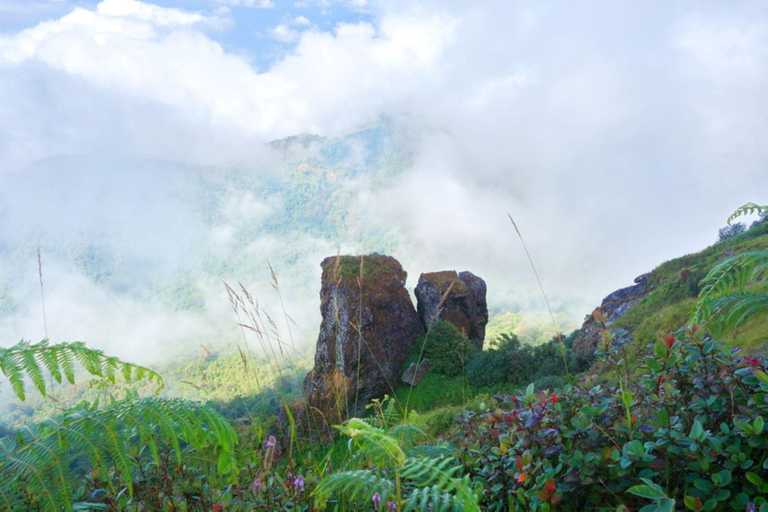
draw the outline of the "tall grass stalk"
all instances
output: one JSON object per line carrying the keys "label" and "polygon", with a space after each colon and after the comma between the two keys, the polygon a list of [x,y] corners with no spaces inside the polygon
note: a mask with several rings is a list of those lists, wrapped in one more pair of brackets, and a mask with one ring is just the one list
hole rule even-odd
{"label": "tall grass stalk", "polygon": [[508,212],[508,216],[521,242],[528,260],[531,266],[543,296],[554,327],[556,332],[566,372],[566,375],[570,375],[567,360],[567,355],[560,329],[557,323],[541,280],[535,266],[532,258],[528,250],[523,237],[514,220]]}
{"label": "tall grass stalk", "polygon": [[37,251],[39,282],[41,296],[42,310],[44,329],[45,339],[48,339],[47,321],[46,314],[45,302],[44,297],[44,292],[42,270],[41,252],[39,247]]}

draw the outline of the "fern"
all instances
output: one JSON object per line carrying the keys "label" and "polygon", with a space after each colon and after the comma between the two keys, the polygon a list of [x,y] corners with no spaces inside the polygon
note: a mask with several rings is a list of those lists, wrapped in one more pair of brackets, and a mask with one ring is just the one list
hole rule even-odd
{"label": "fern", "polygon": [[352,504],[361,504],[371,500],[376,492],[384,503],[391,499],[401,510],[458,510],[479,511],[478,496],[471,490],[468,476],[461,476],[462,466],[451,456],[424,457],[421,453],[442,453],[446,449],[438,446],[431,450],[414,445],[427,437],[417,425],[404,422],[386,430],[369,424],[359,418],[353,418],[340,428],[341,432],[350,437],[349,446],[355,453],[348,463],[350,467],[373,467],[373,469],[352,469],[327,476],[320,483],[313,493],[319,507],[324,506],[332,496],[337,495]]}
{"label": "fern", "polygon": [[[760,282],[768,279],[768,251],[762,251],[752,251],[738,254],[716,265],[701,282],[701,290],[698,301],[692,313],[690,323],[706,323],[715,335],[720,334],[724,329],[736,327],[753,315],[768,308],[768,294],[748,291],[749,282]],[[729,224],[739,216],[755,213],[768,214],[768,206],[760,206],[749,202],[735,211],[728,219]]]}
{"label": "fern", "polygon": [[215,411],[203,405],[183,400],[152,397],[118,401],[101,408],[88,403],[68,410],[60,416],[19,430],[16,435],[0,438],[0,505],[7,510],[29,508],[31,504],[19,507],[29,493],[40,498],[43,508],[72,510],[71,483],[77,475],[70,470],[76,457],[86,456],[92,467],[113,467],[130,495],[134,495],[133,480],[140,458],[129,456],[132,447],[147,447],[157,464],[161,452],[169,451],[175,455],[176,463],[182,465],[184,451],[214,450],[219,474],[236,473],[235,457],[236,433],[229,423]]}
{"label": "fern", "polygon": [[478,499],[470,487],[468,474],[460,478],[462,468],[453,457],[430,458],[410,457],[405,463],[401,475],[404,481],[410,481],[414,489],[408,497],[404,505],[405,510],[452,510],[479,511]]}
{"label": "fern", "polygon": [[322,509],[332,495],[342,495],[347,502],[362,505],[370,502],[373,495],[378,492],[383,503],[395,497],[395,485],[388,477],[380,476],[369,470],[352,470],[336,472],[324,477],[314,492],[316,508]]}
{"label": "fern", "polygon": [[61,383],[65,378],[71,385],[75,383],[76,363],[90,374],[112,384],[116,382],[116,375],[118,371],[126,381],[148,381],[157,383],[156,394],[165,385],[159,374],[147,368],[122,361],[116,358],[106,356],[102,351],[86,347],[83,342],[67,342],[50,345],[47,339],[35,344],[25,341],[8,348],[0,348],[0,370],[9,381],[12,390],[20,400],[26,400],[25,379],[29,380],[42,395],[46,397],[45,371],[57,382]]}
{"label": "fern", "polygon": [[762,214],[768,213],[768,206],[763,205],[763,206],[752,203],[748,203],[738,208],[727,220],[727,224],[731,225],[732,221],[741,216],[753,214],[753,213]]}

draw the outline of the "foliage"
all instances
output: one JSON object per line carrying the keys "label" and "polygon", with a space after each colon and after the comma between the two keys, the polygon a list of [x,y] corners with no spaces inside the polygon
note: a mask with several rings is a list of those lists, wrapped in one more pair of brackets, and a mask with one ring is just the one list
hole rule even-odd
{"label": "foliage", "polygon": [[[593,360],[593,352],[572,352],[571,347],[578,332],[575,331],[561,340],[557,335],[546,343],[537,346],[523,345],[514,334],[506,334],[501,336],[494,347],[474,355],[467,366],[467,376],[472,385],[479,388],[495,386],[501,384],[523,385],[546,378],[565,376],[570,371],[576,373],[582,372],[589,368]],[[568,366],[567,370],[563,360],[561,346],[565,347]]]}
{"label": "foliage", "polygon": [[761,474],[768,468],[768,439],[763,420],[768,411],[768,376],[763,358],[740,358],[695,327],[663,336],[647,346],[638,348],[624,332],[605,330],[600,364],[615,373],[613,385],[578,384],[552,393],[536,392],[532,384],[519,396],[504,395],[495,397],[498,406],[482,415],[468,414],[461,418],[462,434],[455,441],[474,479],[485,487],[482,505],[491,510],[523,509],[538,510],[584,510],[598,506],[635,508],[649,504],[640,497],[656,500],[649,510],[672,510],[673,501],[692,510],[744,510],[750,502],[758,507],[766,503]]}
{"label": "foliage", "polygon": [[424,336],[418,336],[415,345],[417,349],[423,348],[423,357],[430,359],[430,371],[449,376],[456,376],[463,375],[472,350],[472,346],[466,336],[461,333],[454,325],[449,322],[441,320],[437,320],[431,323],[428,333]]}
{"label": "foliage", "polygon": [[393,418],[389,414],[384,421],[380,412],[373,420],[382,427],[375,426],[357,418],[349,419],[339,430],[349,438],[349,448],[354,455],[347,470],[331,473],[323,479],[313,493],[318,507],[324,507],[334,496],[346,507],[372,504],[375,510],[456,510],[479,511],[477,495],[470,486],[470,477],[462,474],[462,467],[444,447],[436,446],[429,447],[417,446],[418,440],[427,438],[420,427],[412,422],[416,418],[412,415],[393,425],[387,425]]}
{"label": "foliage", "polygon": [[[0,442],[0,501],[6,509],[46,507],[72,509],[74,497],[84,493],[84,488],[76,491],[73,484],[88,475],[90,487],[101,488],[99,501],[123,508],[133,503],[150,501],[157,487],[148,484],[158,475],[150,476],[150,472],[167,467],[180,468],[193,455],[199,458],[205,469],[224,475],[234,471],[234,448],[236,441],[234,430],[221,416],[200,404],[179,400],[151,397],[118,401],[104,406],[86,403],[66,411],[59,416],[18,431],[16,435],[5,436]],[[210,449],[215,457],[211,460],[204,460],[201,453]]]}
{"label": "foliage", "polygon": [[[0,502],[6,510],[47,508],[73,510],[76,500],[92,488],[93,507],[103,508],[108,505],[124,508],[137,500],[144,504],[141,495],[151,488],[156,495],[157,487],[140,485],[161,467],[168,476],[168,467],[180,468],[189,465],[188,457],[193,456],[211,473],[225,475],[235,475],[234,447],[237,440],[231,425],[214,411],[198,403],[153,397],[141,398],[131,391],[122,401],[114,398],[106,405],[85,402],[43,422],[25,427],[0,438]],[[0,367],[18,398],[25,400],[24,379],[28,378],[43,396],[47,394],[46,375],[61,383],[64,379],[74,384],[77,367],[98,378],[98,385],[115,384],[119,374],[127,381],[155,381],[160,389],[163,383],[161,377],[150,369],[124,362],[87,347],[81,342],[52,344],[45,340],[34,345],[23,341],[9,348],[0,349]],[[74,483],[78,481],[87,482],[75,490]]]}
{"label": "foliage", "polygon": [[[693,314],[691,321],[705,323],[715,335],[720,335],[725,328],[738,326],[756,313],[768,310],[768,290],[753,285],[768,279],[768,249],[738,253],[715,266],[707,275],[701,283],[702,287],[699,300]],[[760,206],[750,203],[739,208],[729,219],[729,224],[735,218],[743,214],[757,212],[763,213],[768,211],[768,206]]]}
{"label": "foliage", "polygon": [[738,235],[745,232],[746,226],[742,223],[738,223],[734,224],[730,224],[718,230],[718,237],[717,241],[722,242]]}
{"label": "foliage", "polygon": [[51,345],[47,339],[35,344],[24,341],[8,348],[0,348],[0,369],[9,382],[14,392],[21,401],[26,398],[24,379],[28,378],[42,395],[46,396],[46,372],[59,384],[65,379],[74,385],[76,369],[80,367],[93,376],[98,377],[110,384],[116,383],[118,374],[127,382],[144,380],[157,383],[157,392],[163,387],[163,380],[158,374],[147,368],[122,361],[114,357],[107,357],[102,351],[88,348],[81,342],[67,342]]}

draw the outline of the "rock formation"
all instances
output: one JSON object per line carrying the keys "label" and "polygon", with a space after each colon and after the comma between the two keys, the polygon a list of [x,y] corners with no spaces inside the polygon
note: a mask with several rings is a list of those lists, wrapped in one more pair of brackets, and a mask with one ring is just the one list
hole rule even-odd
{"label": "rock formation", "polygon": [[487,288],[484,280],[467,271],[458,274],[454,271],[442,271],[422,274],[415,290],[418,306],[418,312],[426,330],[434,320],[438,319],[450,322],[469,338],[478,349],[482,349],[488,317],[486,294]]}
{"label": "rock formation", "polygon": [[371,399],[393,393],[401,378],[401,368],[408,356],[416,335],[424,331],[405,285],[407,274],[393,257],[374,254],[366,256],[343,256],[326,258],[322,263],[321,307],[322,319],[317,344],[314,369],[305,377],[304,388],[310,409],[321,412],[325,421],[331,424],[338,424],[349,416],[362,414]]}
{"label": "rock formation", "polygon": [[426,375],[429,371],[430,367],[430,362],[428,358],[424,358],[418,365],[412,362],[403,374],[401,378],[402,382],[413,387],[417,386],[419,383]]}
{"label": "rock formation", "polygon": [[[648,278],[648,274],[644,274],[634,279],[635,285],[620,289],[613,292],[604,298],[599,308],[606,317],[606,324],[609,325],[614,322],[622,316],[635,304],[649,293],[646,286]],[[585,321],[581,328],[577,338],[574,341],[572,351],[577,352],[596,349],[599,344],[600,338],[597,322],[592,314]]]}

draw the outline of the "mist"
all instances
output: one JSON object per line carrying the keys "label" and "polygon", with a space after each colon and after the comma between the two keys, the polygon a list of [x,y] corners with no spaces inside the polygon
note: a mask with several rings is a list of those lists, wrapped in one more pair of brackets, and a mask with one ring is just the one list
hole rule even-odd
{"label": "mist", "polygon": [[[709,246],[732,210],[768,189],[768,148],[760,136],[768,131],[768,7],[759,2],[618,2],[608,5],[598,2],[368,2],[353,18],[321,19],[321,14],[291,25],[303,8],[282,5],[285,29],[265,26],[259,34],[280,33],[279,51],[229,36],[245,25],[246,8],[223,8],[219,2],[147,2],[110,0],[59,5],[39,19],[28,12],[0,32],[0,288],[0,344],[44,337],[37,256],[41,249],[48,334],[53,340],[79,340],[139,362],[170,357],[212,341],[233,342],[240,336],[221,281],[244,284],[276,317],[281,310],[267,263],[275,267],[286,309],[302,330],[304,346],[311,346],[318,324],[319,261],[337,253],[389,252],[403,263],[412,289],[421,272],[449,269],[469,270],[486,279],[493,311],[543,310],[545,305],[508,213],[521,229],[553,306],[578,322],[607,294],[664,261]],[[345,2],[330,2],[335,13],[349,8]]]}

